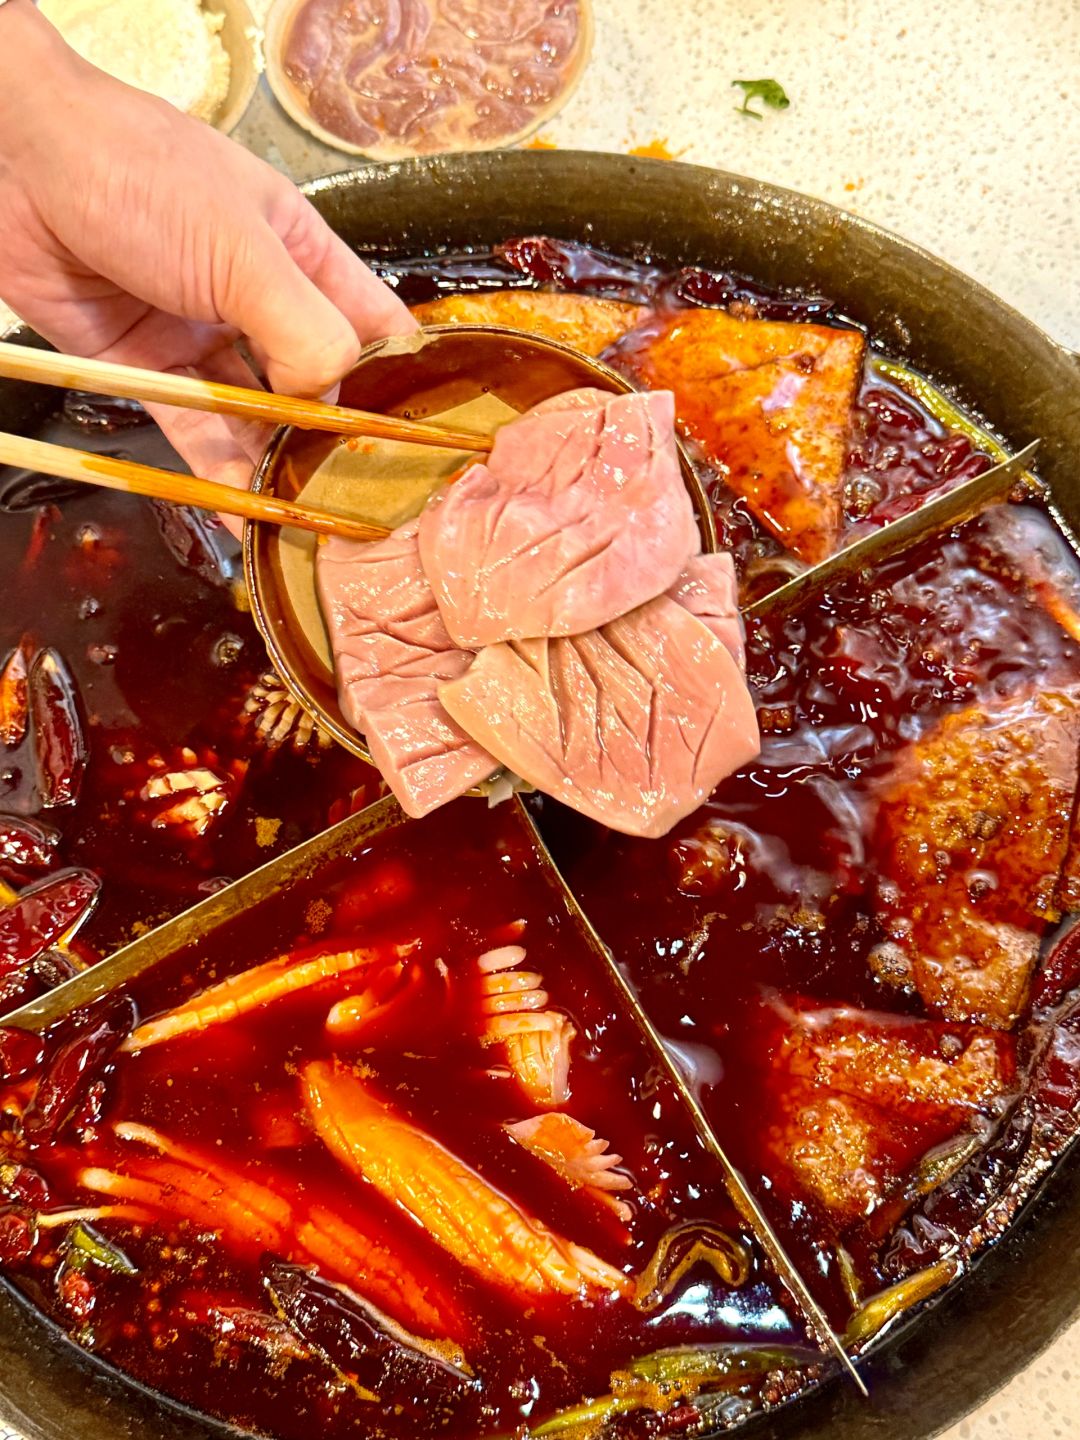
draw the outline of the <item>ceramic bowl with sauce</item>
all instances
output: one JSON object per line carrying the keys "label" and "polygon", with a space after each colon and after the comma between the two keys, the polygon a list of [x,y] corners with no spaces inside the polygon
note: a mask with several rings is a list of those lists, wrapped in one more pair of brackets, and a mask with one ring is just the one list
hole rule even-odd
{"label": "ceramic bowl with sauce", "polygon": [[212,0],[211,9],[222,16],[221,40],[230,58],[230,78],[228,92],[212,123],[224,133],[231,133],[243,118],[259,84],[261,65],[258,42],[258,26],[245,0]]}
{"label": "ceramic bowl with sauce", "polygon": [[[452,150],[466,151],[515,146],[553,118],[573,97],[588,64],[595,31],[591,0],[573,0],[570,6],[553,7],[540,0],[507,0],[507,4],[476,4],[466,0],[451,0],[456,30],[471,45],[461,68],[445,64],[446,41],[432,42],[433,55],[422,65],[395,66],[390,80],[388,59],[399,39],[404,51],[409,24],[426,20],[426,10],[410,0],[392,15],[389,7],[364,32],[358,28],[351,42],[328,65],[316,60],[309,68],[298,53],[297,23],[306,23],[306,12],[334,9],[334,0],[276,0],[267,17],[264,49],[267,79],[276,99],[290,119],[325,144],[346,153],[383,161]],[[559,53],[565,29],[544,33],[543,23],[565,28],[567,20],[556,11],[573,10],[574,26],[564,60]],[[463,86],[469,94],[462,107],[469,117],[468,128],[446,127],[446,113],[454,114]],[[348,76],[363,70],[362,90],[350,90]],[[477,62],[488,66],[480,84],[470,72]],[[329,46],[328,27],[316,43]]]}
{"label": "ceramic bowl with sauce", "polygon": [[[608,366],[552,339],[493,326],[451,325],[426,328],[415,345],[389,340],[370,345],[341,388],[341,403],[378,412],[482,431],[492,429],[551,396],[582,386],[623,393],[634,387]],[[394,528],[419,513],[430,494],[476,456],[416,445],[345,438],[284,428],[276,433],[254,476],[253,490]],[[253,613],[275,667],[299,702],[327,733],[356,755],[370,759],[362,737],[348,724],[340,708],[328,639],[315,588],[315,535],[255,522],[245,527],[244,563]],[[717,548],[710,505],[692,466],[680,446],[681,472],[695,506],[705,552]]]}

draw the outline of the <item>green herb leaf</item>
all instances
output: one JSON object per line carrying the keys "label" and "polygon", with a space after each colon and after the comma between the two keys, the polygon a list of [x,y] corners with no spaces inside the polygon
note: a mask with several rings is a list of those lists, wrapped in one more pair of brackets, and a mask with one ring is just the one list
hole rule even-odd
{"label": "green herb leaf", "polygon": [[587,1440],[598,1433],[597,1426],[608,1419],[632,1409],[641,1407],[608,1394],[579,1406],[559,1412],[536,1428],[529,1431],[530,1440],[544,1440],[548,1437],[559,1437],[563,1440]]}
{"label": "green herb leaf", "polygon": [[744,114],[759,120],[763,118],[763,113],[750,107],[750,101],[759,100],[767,106],[780,110],[787,108],[791,103],[780,83],[772,79],[759,79],[757,80],[734,80],[731,86],[741,88],[745,94],[742,106],[736,108],[737,113]]}
{"label": "green herb leaf", "polygon": [[65,1244],[65,1254],[67,1263],[76,1269],[83,1269],[89,1264],[96,1264],[114,1273],[131,1276],[138,1273],[137,1268],[123,1251],[111,1244],[89,1226],[80,1222],[70,1232]]}

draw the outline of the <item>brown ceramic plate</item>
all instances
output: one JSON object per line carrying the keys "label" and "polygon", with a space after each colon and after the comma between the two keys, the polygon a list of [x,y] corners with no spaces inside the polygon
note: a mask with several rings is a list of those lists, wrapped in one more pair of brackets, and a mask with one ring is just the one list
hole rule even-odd
{"label": "brown ceramic plate", "polygon": [[[622,394],[635,388],[609,367],[554,340],[493,326],[447,325],[425,329],[416,345],[391,340],[370,345],[341,387],[342,405],[487,431],[556,393],[587,386]],[[322,509],[393,527],[418,514],[432,491],[477,456],[410,444],[347,441],[338,437],[283,428],[277,432],[255,474],[253,489],[292,501],[300,497]],[[329,644],[315,589],[315,535],[254,522],[245,525],[244,564],[253,613],[275,667],[298,701],[336,741],[364,759],[370,758],[362,737],[347,723],[339,704]],[[716,536],[711,509],[695,471],[680,446],[681,469],[696,510],[704,550],[716,550]]]}

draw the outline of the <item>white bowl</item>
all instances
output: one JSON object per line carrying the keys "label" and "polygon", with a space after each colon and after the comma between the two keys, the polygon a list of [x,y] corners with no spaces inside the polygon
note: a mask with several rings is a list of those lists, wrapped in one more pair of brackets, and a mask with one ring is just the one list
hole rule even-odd
{"label": "white bowl", "polygon": [[[364,148],[338,136],[321,126],[310,114],[304,96],[286,74],[282,60],[285,43],[293,18],[306,0],[275,0],[267,16],[264,48],[267,80],[278,102],[293,121],[324,144],[345,153],[362,156],[375,161],[394,161],[432,153],[397,143],[387,143]],[[549,105],[537,111],[527,126],[496,141],[454,147],[463,151],[478,151],[508,148],[518,144],[536,131],[562,109],[576,91],[591,55],[595,28],[591,0],[580,0],[582,32],[577,58],[565,84]],[[220,0],[210,0],[216,6]]]}

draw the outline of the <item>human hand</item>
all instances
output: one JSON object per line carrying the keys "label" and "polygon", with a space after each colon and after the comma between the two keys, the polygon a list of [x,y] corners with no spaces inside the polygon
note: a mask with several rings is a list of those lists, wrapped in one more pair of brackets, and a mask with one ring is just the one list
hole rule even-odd
{"label": "human hand", "polygon": [[[31,6],[0,10],[0,298],[60,350],[161,370],[177,370],[240,386],[260,383],[234,345],[241,338],[274,390],[317,397],[333,387],[371,340],[417,328],[406,308],[338,238],[290,181],[211,128],[81,62]],[[265,426],[156,405],[151,412],[194,473],[245,488],[266,441]]]}

